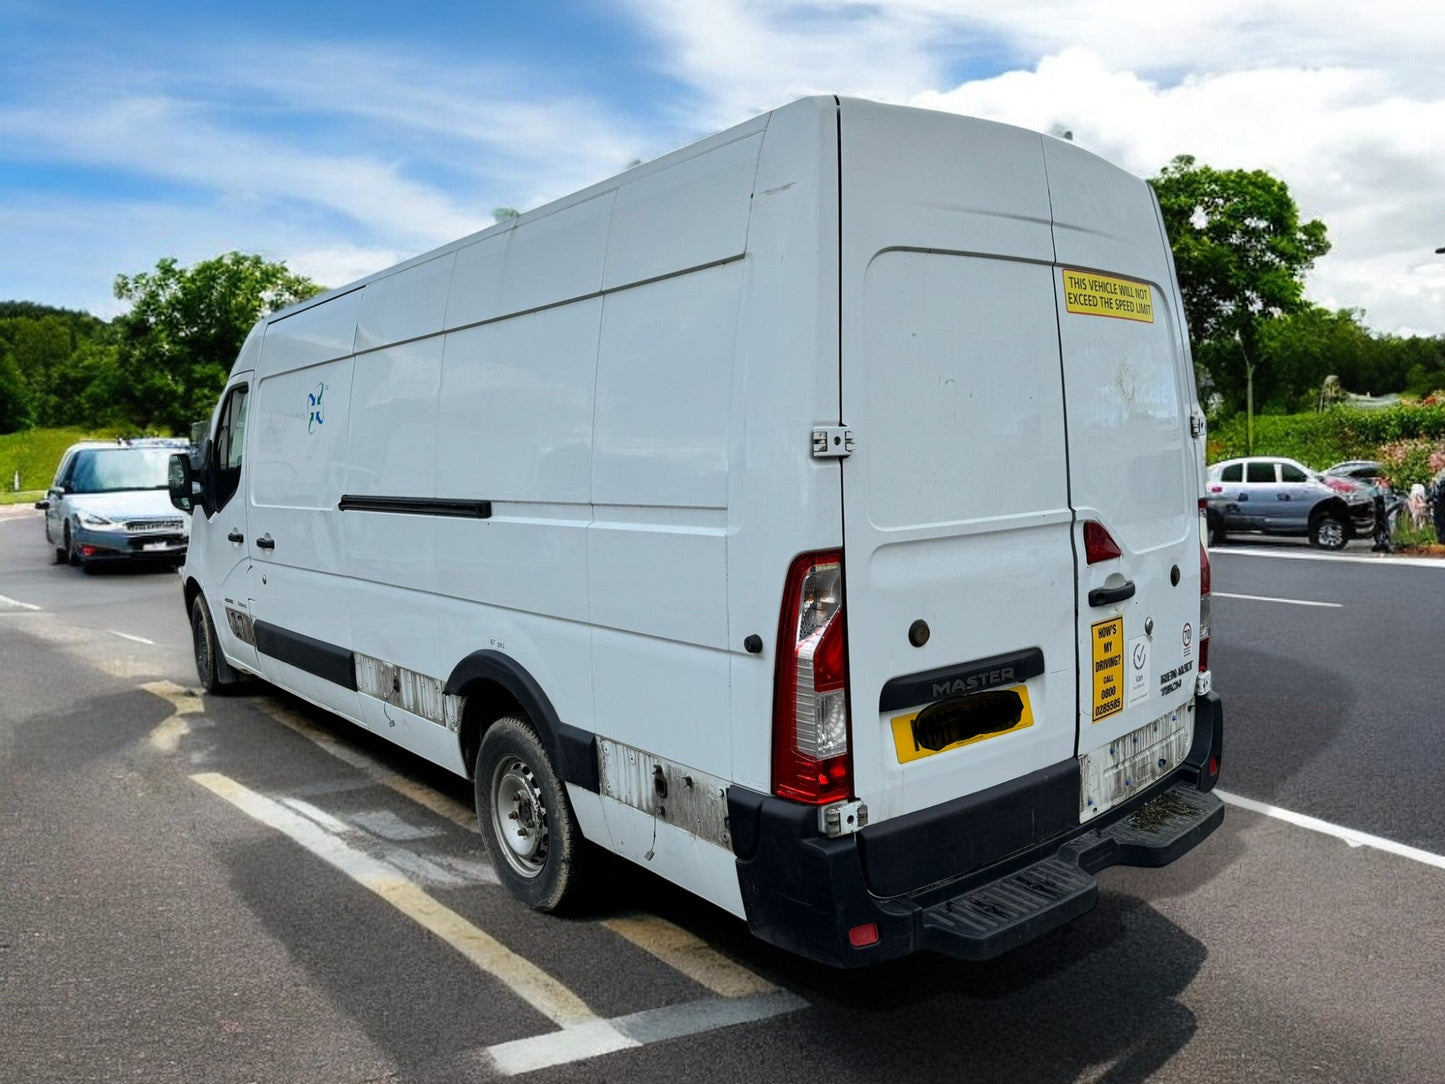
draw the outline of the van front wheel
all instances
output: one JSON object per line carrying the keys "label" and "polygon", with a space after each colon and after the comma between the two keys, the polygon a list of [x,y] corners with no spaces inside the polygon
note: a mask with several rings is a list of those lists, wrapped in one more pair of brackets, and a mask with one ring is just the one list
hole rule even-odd
{"label": "van front wheel", "polygon": [[566,907],[576,897],[586,845],[565,792],[536,733],[521,718],[510,716],[497,720],[487,729],[478,752],[474,773],[478,823],[498,879],[520,901],[537,910],[549,913]]}

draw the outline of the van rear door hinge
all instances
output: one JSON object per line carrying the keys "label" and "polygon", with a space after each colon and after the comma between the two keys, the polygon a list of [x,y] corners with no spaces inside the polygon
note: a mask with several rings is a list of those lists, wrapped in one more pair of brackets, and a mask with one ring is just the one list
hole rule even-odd
{"label": "van rear door hinge", "polygon": [[1190,433],[1191,437],[1197,439],[1205,435],[1207,425],[1205,416],[1197,407],[1190,412]]}
{"label": "van rear door hinge", "polygon": [[843,427],[828,427],[812,429],[812,457],[817,458],[843,458],[852,454],[854,446],[853,436],[850,429]]}

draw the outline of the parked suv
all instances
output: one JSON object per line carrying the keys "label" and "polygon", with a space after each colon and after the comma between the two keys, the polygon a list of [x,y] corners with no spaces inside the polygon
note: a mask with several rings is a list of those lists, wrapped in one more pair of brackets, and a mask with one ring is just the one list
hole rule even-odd
{"label": "parked suv", "polygon": [[1277,457],[1248,457],[1216,463],[1207,470],[1207,517],[1211,543],[1218,544],[1231,532],[1261,532],[1266,534],[1306,536],[1313,546],[1333,550],[1342,549],[1353,535],[1368,532],[1373,521],[1372,494],[1362,488],[1343,493],[1330,486],[1316,472],[1294,460]]}
{"label": "parked suv", "polygon": [[140,559],[180,562],[185,556],[191,522],[171,505],[168,494],[168,464],[171,453],[190,448],[188,441],[161,437],[103,442],[84,442],[71,446],[62,457],[47,496],[35,506],[45,511],[46,540],[54,547],[56,562],[89,567],[92,563]]}

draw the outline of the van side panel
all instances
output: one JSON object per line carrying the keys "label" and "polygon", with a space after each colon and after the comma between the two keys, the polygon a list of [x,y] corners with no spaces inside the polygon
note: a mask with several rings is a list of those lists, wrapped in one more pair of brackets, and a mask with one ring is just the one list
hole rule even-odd
{"label": "van side panel", "polygon": [[[795,555],[843,545],[840,460],[811,456],[811,428],[840,424],[838,365],[838,178],[837,103],[831,96],[801,100],[770,115],[754,181],[737,342],[737,364],[729,394],[734,422],[730,431],[726,545],[733,780],[760,792],[771,791],[772,694],[777,658],[779,617],[786,571]],[[742,650],[748,636],[759,636],[764,650],[755,654]]]}
{"label": "van side panel", "polygon": [[[669,763],[691,778],[731,779],[733,750],[729,682],[726,536],[736,350],[749,206],[761,137],[753,134],[634,180],[625,179],[617,197],[598,350],[592,477],[593,522],[588,530],[589,619],[593,629],[593,717],[596,734]],[[707,843],[657,812],[646,791],[634,788],[620,755],[603,763],[603,807],[614,850],[739,910],[732,852],[715,839]],[[702,813],[720,824],[724,815],[721,786]]]}
{"label": "van side panel", "polygon": [[[248,424],[247,466],[250,506],[247,546],[262,575],[248,578],[255,595],[250,608],[257,627],[258,657],[264,676],[353,719],[359,718],[355,691],[324,675],[341,673],[351,640],[350,601],[338,578],[348,573],[345,537],[336,510],[343,492],[353,363],[351,350],[362,293],[356,290],[267,325]],[[272,541],[273,547],[258,546],[258,539]]]}

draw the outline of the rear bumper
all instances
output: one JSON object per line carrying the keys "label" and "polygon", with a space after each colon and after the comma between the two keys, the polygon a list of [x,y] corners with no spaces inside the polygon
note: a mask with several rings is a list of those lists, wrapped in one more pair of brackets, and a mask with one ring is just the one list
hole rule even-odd
{"label": "rear bumper", "polygon": [[[730,822],[744,907],[751,930],[762,939],[816,961],[842,967],[864,966],[926,949],[970,960],[988,959],[1019,946],[1093,908],[1098,894],[1093,874],[1112,865],[1163,866],[1195,847],[1223,821],[1223,804],[1211,793],[1222,748],[1222,711],[1216,693],[1196,698],[1196,737],[1188,758],[1176,771],[1132,801],[1082,825],[1078,824],[1078,761],[1073,759],[983,794],[866,828],[854,835],[829,840],[817,831],[817,810],[733,786],[728,793]],[[877,925],[878,941],[862,948],[851,945],[848,931],[870,923]],[[905,884],[925,887],[894,892]]]}

